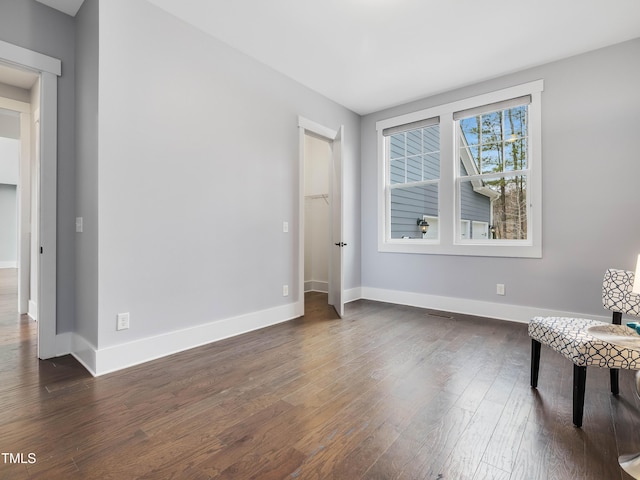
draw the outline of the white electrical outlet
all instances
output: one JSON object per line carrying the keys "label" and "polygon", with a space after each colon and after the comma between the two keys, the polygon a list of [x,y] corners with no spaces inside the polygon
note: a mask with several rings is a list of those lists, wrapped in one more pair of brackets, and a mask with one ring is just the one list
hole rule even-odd
{"label": "white electrical outlet", "polygon": [[289,288],[288,285],[283,285],[283,296],[288,296],[289,292]]}
{"label": "white electrical outlet", "polygon": [[76,228],[76,232],[79,233],[83,232],[83,217],[76,217],[76,222],[75,224]]}
{"label": "white electrical outlet", "polygon": [[121,330],[128,329],[130,325],[130,316],[129,312],[125,313],[121,313],[117,314],[117,323],[116,328],[118,331]]}
{"label": "white electrical outlet", "polygon": [[505,285],[503,284],[497,284],[496,287],[496,294],[499,295],[505,295]]}
{"label": "white electrical outlet", "polygon": [[283,224],[283,233],[288,233],[289,231],[289,225],[287,221],[284,221]]}

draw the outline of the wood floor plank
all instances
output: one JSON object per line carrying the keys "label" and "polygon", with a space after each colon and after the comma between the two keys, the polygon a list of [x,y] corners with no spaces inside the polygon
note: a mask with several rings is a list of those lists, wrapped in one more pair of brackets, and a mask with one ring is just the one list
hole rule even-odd
{"label": "wood floor plank", "polygon": [[437,478],[441,473],[442,467],[454,449],[460,438],[467,429],[473,415],[471,411],[455,407],[451,407],[441,414],[435,417],[425,433],[426,437],[415,458],[414,462],[405,466],[400,478]]}
{"label": "wood floor plank", "polygon": [[482,458],[484,463],[503,471],[512,472],[518,449],[525,431],[530,412],[533,407],[533,402],[531,396],[531,389],[527,383],[528,377],[521,375],[519,382],[515,382],[509,396],[503,407],[500,418],[492,435],[488,442],[487,447]]}
{"label": "wood floor plank", "polygon": [[427,474],[433,477],[441,474],[446,478],[464,478],[477,470],[500,417],[501,409],[491,402],[483,402],[475,412],[469,423],[444,462],[436,470],[433,465]]}
{"label": "wood floor plank", "polygon": [[549,478],[548,468],[549,462],[549,458],[554,447],[553,434],[553,425],[529,420],[526,424],[521,443],[517,447],[517,452],[511,472],[511,480],[527,479],[534,480],[544,480]]}
{"label": "wood floor plank", "polygon": [[240,461],[223,470],[216,478],[222,480],[222,479],[235,480],[239,478],[259,478],[260,480],[281,479],[295,476],[294,474],[303,462],[305,457],[302,453],[289,447],[268,455],[259,454],[252,452],[242,457]]}
{"label": "wood floor plank", "polygon": [[493,466],[483,462],[481,462],[472,480],[510,480],[510,471],[505,471]]}
{"label": "wood floor plank", "polygon": [[617,465],[617,455],[640,451],[640,401],[633,394],[633,372],[621,372],[619,397],[610,395],[606,370],[589,369],[583,429],[577,429],[571,424],[572,365],[547,347],[542,351],[538,389],[529,387],[530,342],[525,324],[363,300],[347,304],[344,319],[338,319],[323,293],[306,294],[306,316],[93,379],[71,355],[44,361],[37,360],[36,323],[17,313],[16,272],[0,271],[0,452],[36,452],[36,464],[0,463],[0,479],[212,479],[422,479],[525,480],[534,479],[629,480]]}

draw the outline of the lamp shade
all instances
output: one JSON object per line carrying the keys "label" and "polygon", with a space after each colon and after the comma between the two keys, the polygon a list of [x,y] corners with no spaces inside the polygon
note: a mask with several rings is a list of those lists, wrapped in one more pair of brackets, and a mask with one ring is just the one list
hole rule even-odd
{"label": "lamp shade", "polygon": [[633,293],[640,294],[640,255],[638,255],[635,272],[634,282],[632,290]]}

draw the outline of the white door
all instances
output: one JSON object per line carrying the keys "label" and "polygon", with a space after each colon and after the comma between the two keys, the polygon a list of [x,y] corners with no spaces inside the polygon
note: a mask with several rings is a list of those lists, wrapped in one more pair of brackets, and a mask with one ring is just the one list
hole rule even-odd
{"label": "white door", "polygon": [[341,126],[338,131],[332,143],[332,156],[330,182],[331,206],[331,240],[332,240],[329,271],[329,291],[328,300],[329,304],[333,306],[340,317],[344,314],[343,282],[344,248],[349,248],[343,237],[343,205],[342,162],[342,143],[344,126]]}

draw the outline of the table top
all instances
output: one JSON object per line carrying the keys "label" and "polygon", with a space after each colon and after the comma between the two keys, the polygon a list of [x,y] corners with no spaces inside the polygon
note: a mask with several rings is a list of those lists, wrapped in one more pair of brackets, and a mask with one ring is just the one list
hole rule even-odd
{"label": "table top", "polygon": [[640,350],[640,335],[635,330],[623,325],[608,324],[593,326],[588,328],[588,333],[597,339],[605,342],[632,349],[636,350]]}

